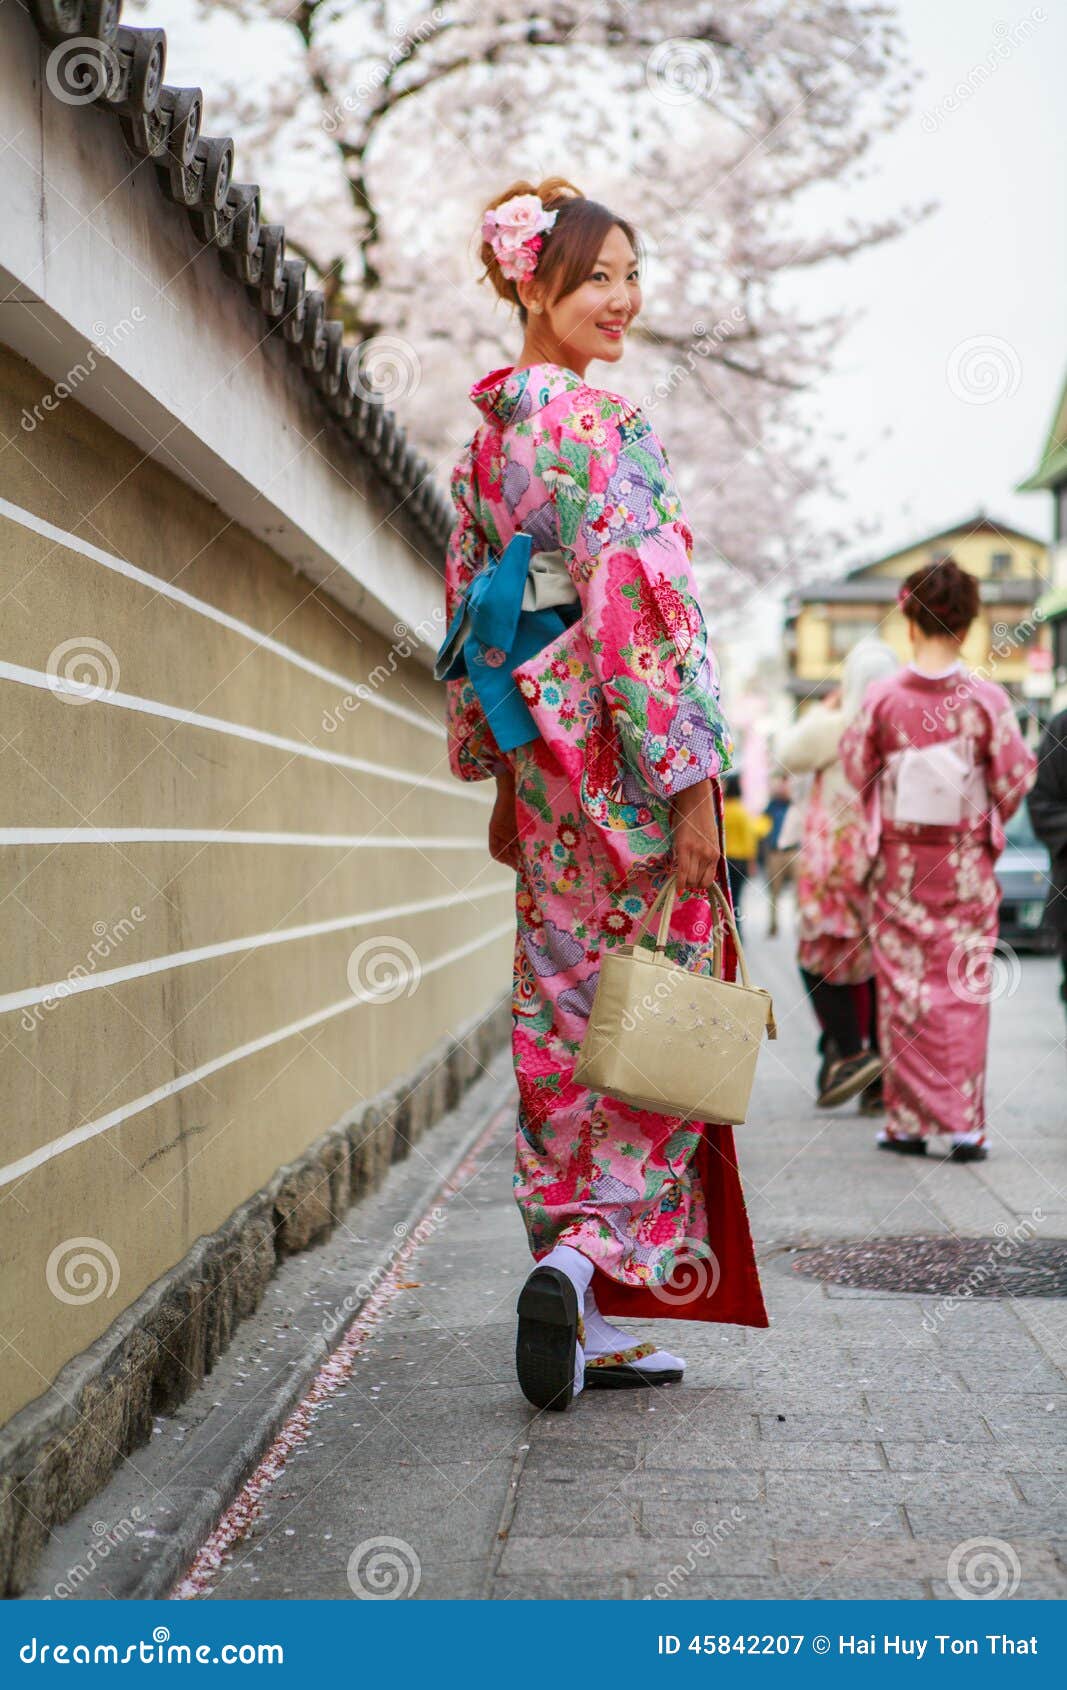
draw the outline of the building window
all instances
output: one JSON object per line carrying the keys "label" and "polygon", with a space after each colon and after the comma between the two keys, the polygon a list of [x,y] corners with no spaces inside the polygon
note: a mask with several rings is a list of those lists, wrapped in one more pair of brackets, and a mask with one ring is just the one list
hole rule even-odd
{"label": "building window", "polygon": [[991,575],[995,578],[1001,578],[1011,574],[1012,553],[1003,551],[996,551],[991,554]]}
{"label": "building window", "polygon": [[1057,541],[1067,540],[1067,480],[1054,487],[1054,525],[1055,537]]}
{"label": "building window", "polygon": [[844,621],[835,619],[830,624],[830,648],[831,656],[836,659],[845,658],[859,640],[876,635],[880,630],[880,623],[874,619],[861,619]]}

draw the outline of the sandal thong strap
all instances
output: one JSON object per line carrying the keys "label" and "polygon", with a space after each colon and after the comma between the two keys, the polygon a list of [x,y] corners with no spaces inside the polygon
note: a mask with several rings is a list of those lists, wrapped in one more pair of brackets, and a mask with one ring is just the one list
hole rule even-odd
{"label": "sandal thong strap", "polygon": [[654,1343],[647,1341],[620,1350],[586,1358],[586,1366],[590,1368],[619,1366],[639,1361],[655,1353],[657,1348]]}

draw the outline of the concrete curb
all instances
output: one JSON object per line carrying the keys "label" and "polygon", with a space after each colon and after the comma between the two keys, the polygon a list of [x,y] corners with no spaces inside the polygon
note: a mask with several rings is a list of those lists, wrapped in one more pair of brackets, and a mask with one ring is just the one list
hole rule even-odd
{"label": "concrete curb", "polygon": [[[350,1235],[349,1206],[381,1188],[396,1167],[408,1167],[412,1152],[435,1123],[445,1120],[503,1047],[510,1027],[510,1005],[502,999],[489,1013],[434,1048],[414,1072],[334,1125],[233,1213],[215,1235],[199,1239],[184,1258],[149,1287],[88,1350],[70,1360],[47,1391],[24,1408],[0,1431],[0,1594],[17,1597],[27,1590],[35,1565],[60,1526],[101,1492],[118,1464],[158,1434],[158,1416],[170,1416],[198,1390],[206,1376],[217,1377],[220,1362],[262,1307],[283,1268],[339,1230]],[[320,1362],[330,1346],[321,1337],[315,1357]],[[299,1371],[305,1360],[295,1354],[289,1363]]]}
{"label": "concrete curb", "polygon": [[349,1228],[322,1246],[283,1264],[265,1301],[209,1377],[157,1431],[148,1448],[124,1461],[92,1504],[53,1533],[23,1598],[142,1600],[166,1598],[276,1436],[396,1255],[397,1239],[408,1236],[507,1098],[513,1083],[508,1052],[500,1052],[458,1107],[427,1136],[424,1154],[393,1168],[374,1202],[372,1216],[357,1208],[347,1219],[366,1229],[358,1235]]}

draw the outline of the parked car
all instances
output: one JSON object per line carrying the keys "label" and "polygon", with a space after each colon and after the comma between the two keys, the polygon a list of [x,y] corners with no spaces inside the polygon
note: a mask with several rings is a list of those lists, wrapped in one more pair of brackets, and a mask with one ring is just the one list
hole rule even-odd
{"label": "parked car", "polygon": [[1044,923],[1045,900],[1050,887],[1050,863],[1048,850],[1036,839],[1025,802],[1006,825],[1006,845],[996,865],[996,874],[1002,893],[999,918],[1000,937],[1014,947],[1048,951],[1055,949],[1055,937]]}

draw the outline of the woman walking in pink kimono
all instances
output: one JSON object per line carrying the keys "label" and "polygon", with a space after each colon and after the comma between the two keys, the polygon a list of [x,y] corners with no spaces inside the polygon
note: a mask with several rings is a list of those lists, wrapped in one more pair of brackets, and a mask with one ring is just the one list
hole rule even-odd
{"label": "woman walking in pink kimono", "polygon": [[482,419],[452,474],[456,516],[446,566],[446,614],[467,627],[480,592],[497,591],[513,543],[532,546],[518,632],[512,614],[499,638],[465,642],[466,673],[447,668],[450,767],[461,780],[497,780],[489,851],[517,871],[517,924],[513,992],[513,1051],[519,1096],[515,1191],[536,1265],[520,1295],[517,1352],[519,1385],[535,1405],[563,1409],[583,1387],[649,1386],[680,1381],[685,1361],[616,1327],[606,1316],[767,1324],[730,1129],[645,1112],[578,1086],[573,1077],[604,951],[627,942],[670,872],[686,892],[675,904],[668,953],[693,970],[711,971],[709,885],[727,887],[717,778],[730,766],[732,745],[718,705],[717,676],[689,559],[692,542],[664,450],[644,415],[624,397],[585,381],[590,361],[617,362],[641,302],[637,237],[631,225],[558,178],[536,188],[520,182],[494,200],[483,222],[481,260],[496,292],[515,307],[525,335],[518,362],[493,371],[470,390]]}
{"label": "woman walking in pink kimono", "polygon": [[985,1159],[985,1083],[993,952],[997,935],[999,894],[994,865],[1004,842],[1004,823],[1016,810],[1033,780],[1036,761],[1021,737],[1010,699],[1000,686],[970,673],[960,661],[960,646],[980,607],[978,583],[949,558],[916,570],[905,582],[899,595],[913,647],[913,660],[898,674],[869,687],[863,708],[840,742],[845,771],[863,795],[873,867],[869,881],[886,1122],[877,1142],[896,1153],[924,1154],[931,1134],[947,1137],[956,1162]]}

